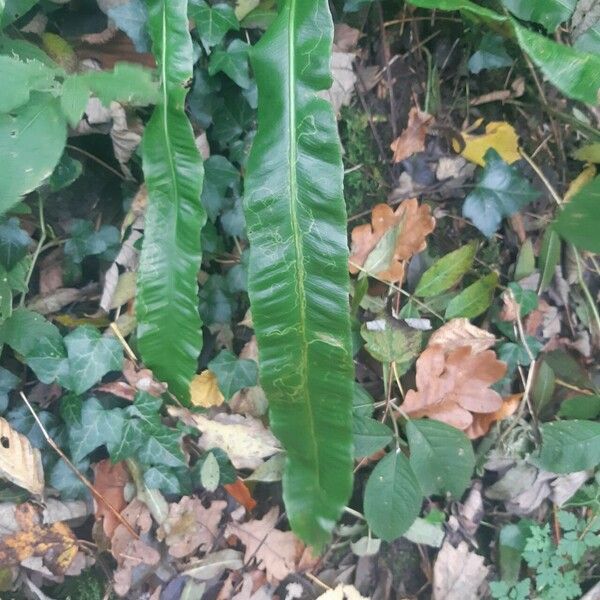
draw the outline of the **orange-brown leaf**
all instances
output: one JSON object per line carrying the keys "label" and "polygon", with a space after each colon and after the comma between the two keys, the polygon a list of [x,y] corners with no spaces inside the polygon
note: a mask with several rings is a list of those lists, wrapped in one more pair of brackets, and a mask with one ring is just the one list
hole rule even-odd
{"label": "orange-brown leaf", "polygon": [[428,345],[441,345],[446,353],[463,346],[469,346],[473,353],[479,353],[492,347],[496,343],[496,339],[494,335],[473,325],[466,318],[456,318],[450,320],[433,333],[430,338]]}
{"label": "orange-brown leaf", "polygon": [[[105,459],[94,465],[94,486],[104,499],[120,513],[127,505],[124,495],[124,490],[125,486],[129,480],[129,475],[124,462],[120,462],[113,464],[109,459]],[[106,536],[110,539],[120,522],[115,515],[102,500],[95,500],[95,516],[96,520],[103,519],[103,529]]]}
{"label": "orange-brown leaf", "polygon": [[394,140],[390,146],[393,152],[393,162],[398,163],[416,153],[424,150],[425,146],[425,139],[429,128],[434,122],[434,117],[428,113],[420,111],[417,107],[410,108],[407,127],[396,140]]}
{"label": "orange-brown leaf", "polygon": [[473,415],[473,423],[465,430],[465,434],[472,439],[476,439],[488,433],[490,428],[493,423],[507,418],[515,412],[524,394],[520,393],[511,395],[505,398],[500,408],[493,413],[483,414],[477,414]]}
{"label": "orange-brown leaf", "polygon": [[251,511],[255,508],[257,504],[245,482],[238,478],[235,483],[228,484],[224,484],[225,490],[240,504],[245,507],[247,511]]}

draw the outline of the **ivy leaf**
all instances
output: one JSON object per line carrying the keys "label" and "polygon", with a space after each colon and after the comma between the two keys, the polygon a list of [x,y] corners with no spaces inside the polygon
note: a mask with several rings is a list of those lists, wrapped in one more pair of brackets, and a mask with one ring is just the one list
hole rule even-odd
{"label": "ivy leaf", "polygon": [[73,219],[69,227],[70,238],[66,242],[64,248],[65,253],[76,263],[81,263],[85,257],[93,255],[98,255],[106,260],[113,260],[120,246],[120,236],[118,228],[108,225],[103,225],[96,231],[90,221],[79,219]]}
{"label": "ivy leaf", "polygon": [[103,445],[113,446],[119,443],[121,439],[125,418],[123,410],[119,408],[107,409],[95,397],[91,397],[82,403],[80,423],[73,423],[69,428],[69,445],[72,457],[76,461],[80,461],[97,448]]}
{"label": "ivy leaf", "polygon": [[205,174],[204,186],[202,192],[202,202],[210,220],[214,222],[223,209],[225,202],[225,195],[228,189],[239,181],[240,175],[239,170],[227,160],[224,156],[218,155],[213,155],[204,162]]}
{"label": "ivy leaf", "polygon": [[32,243],[32,240],[25,230],[20,228],[20,224],[18,219],[13,217],[0,223],[0,263],[8,272],[26,255],[28,246]]}
{"label": "ivy leaf", "polygon": [[390,542],[396,539],[406,532],[419,514],[423,495],[420,486],[407,458],[398,450],[389,453],[378,463],[370,476],[365,489],[364,503],[365,517],[374,534],[384,540]]}
{"label": "ivy leaf", "polygon": [[8,370],[0,366],[0,415],[8,408],[8,393],[18,385],[20,379]]}
{"label": "ivy leaf", "polygon": [[115,463],[129,458],[136,457],[139,449],[144,442],[146,432],[140,419],[131,418],[125,421],[123,427],[121,437],[118,442],[109,444],[108,449],[111,458]]}
{"label": "ivy leaf", "polygon": [[517,170],[503,161],[495,150],[491,148],[485,154],[485,166],[481,177],[475,189],[467,196],[462,209],[463,216],[470,219],[477,228],[487,237],[491,237],[499,228],[502,218],[514,214],[536,198],[539,194]]}
{"label": "ivy leaf", "polygon": [[248,55],[249,45],[238,39],[234,39],[226,49],[219,49],[212,53],[209,62],[209,74],[213,76],[218,73],[222,72],[235,82],[240,87],[246,89],[250,87],[251,83],[249,72],[248,59]]}
{"label": "ivy leaf", "polygon": [[199,295],[200,301],[199,309],[201,317],[206,325],[211,325],[215,323],[229,323],[232,317],[233,303],[226,280],[223,276],[216,274],[212,274],[209,278],[206,284],[201,287]]}
{"label": "ivy leaf", "polygon": [[234,10],[231,6],[225,3],[221,3],[210,6],[202,0],[192,0],[189,5],[188,10],[191,16],[194,20],[202,43],[207,52],[210,52],[211,48],[221,42],[227,32],[231,30],[239,31],[239,23]]}
{"label": "ivy leaf", "polygon": [[144,482],[149,489],[157,489],[166,494],[179,494],[181,491],[181,486],[178,477],[169,467],[159,466],[148,468],[144,473]]}
{"label": "ivy leaf", "polygon": [[470,440],[466,436],[463,432],[449,425],[435,420],[409,420],[406,424],[406,431],[410,449],[410,464],[425,495],[438,494],[444,496],[449,494],[458,499],[468,486],[475,466],[475,458]]}
{"label": "ivy leaf", "polygon": [[120,30],[127,34],[134,44],[136,51],[141,53],[149,51],[149,43],[146,25],[148,17],[148,13],[145,5],[142,0],[129,0],[117,4],[108,8],[107,15],[116,25]]}
{"label": "ivy leaf", "polygon": [[[89,493],[88,489],[73,472],[64,460],[58,460],[51,469],[48,481],[48,485],[60,492],[61,499],[65,500],[86,498]],[[86,473],[89,467],[89,460],[85,459],[74,464],[80,473]]]}
{"label": "ivy leaf", "polygon": [[492,302],[494,294],[494,291],[498,284],[498,273],[492,272],[477,281],[466,288],[449,302],[445,314],[445,319],[450,319],[458,317],[463,317],[469,319],[474,318],[485,312]]}
{"label": "ivy leaf", "polygon": [[577,3],[577,0],[501,0],[504,7],[521,20],[535,22],[545,27],[549,32],[553,32],[561,23],[569,19]]}
{"label": "ivy leaf", "polygon": [[181,445],[181,432],[169,428],[163,425],[152,425],[142,422],[141,428],[145,441],[138,451],[138,458],[142,463],[150,465],[160,465],[171,467],[185,466],[186,464]]}
{"label": "ivy leaf", "polygon": [[507,54],[502,37],[491,33],[486,33],[482,38],[478,49],[469,59],[468,65],[471,72],[476,74],[485,69],[491,70],[509,66],[513,64],[513,59]]}
{"label": "ivy leaf", "polygon": [[255,361],[247,359],[239,359],[234,354],[227,350],[222,350],[208,365],[209,369],[216,375],[220,389],[226,400],[230,400],[234,393],[246,387],[250,387],[256,385],[258,380],[258,367]]}
{"label": "ivy leaf", "polygon": [[121,345],[115,338],[103,336],[94,328],[90,326],[80,326],[64,338],[64,343],[67,349],[69,368],[68,377],[59,379],[62,384],[76,393],[81,394],[86,391],[101,379],[108,371],[118,371],[122,369],[123,351]]}
{"label": "ivy leaf", "polygon": [[468,244],[438,259],[421,277],[415,291],[415,295],[423,297],[430,297],[435,296],[449,289],[458,283],[465,274],[470,271],[476,252],[476,248],[475,244]]}

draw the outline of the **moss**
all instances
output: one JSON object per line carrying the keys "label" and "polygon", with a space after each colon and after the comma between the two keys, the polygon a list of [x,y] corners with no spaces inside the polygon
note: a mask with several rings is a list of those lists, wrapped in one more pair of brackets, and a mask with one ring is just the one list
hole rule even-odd
{"label": "moss", "polygon": [[[64,583],[54,588],[50,594],[54,598],[64,600],[103,600],[106,588],[106,582],[101,575],[94,569],[89,569],[82,572],[79,576],[67,578]],[[115,597],[111,594],[108,599],[113,600]]]}

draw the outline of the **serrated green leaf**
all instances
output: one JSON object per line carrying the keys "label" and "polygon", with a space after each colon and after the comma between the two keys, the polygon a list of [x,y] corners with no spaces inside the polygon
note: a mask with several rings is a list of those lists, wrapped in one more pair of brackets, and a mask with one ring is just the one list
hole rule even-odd
{"label": "serrated green leaf", "polygon": [[539,291],[542,292],[547,289],[555,274],[556,267],[559,263],[561,254],[561,240],[557,233],[551,229],[546,229],[543,236],[539,259],[539,266],[540,276]]}
{"label": "serrated green leaf", "polygon": [[569,19],[577,3],[577,0],[501,0],[504,7],[521,20],[535,22],[545,27],[549,32],[553,32],[561,23]]}
{"label": "serrated green leaf", "polygon": [[470,440],[459,430],[444,423],[434,420],[411,420],[406,422],[406,430],[410,451],[410,464],[425,495],[437,494],[444,496],[449,494],[458,499],[469,485],[475,465],[475,458]]}
{"label": "serrated green leaf", "polygon": [[15,217],[0,221],[0,265],[9,272],[26,254],[28,247],[32,242],[32,240],[26,231],[20,228],[20,221]]}
{"label": "serrated green leaf", "polygon": [[491,70],[509,66],[513,64],[513,59],[507,54],[502,37],[487,32],[482,38],[478,49],[470,58],[468,62],[469,70],[476,74],[485,69]]}
{"label": "serrated green leaf", "polygon": [[551,82],[566,95],[570,97],[592,105],[597,105],[599,101],[598,94],[600,87],[600,79],[597,75],[600,71],[600,55],[583,52],[555,42],[541,35],[528,30],[513,21],[513,26],[518,42],[547,78]]}
{"label": "serrated green leaf", "polygon": [[558,416],[574,419],[596,419],[600,414],[600,395],[577,395],[563,401],[558,412]]}
{"label": "serrated green leaf", "polygon": [[250,387],[256,385],[258,381],[258,366],[255,361],[247,359],[240,359],[228,350],[222,350],[207,366],[217,377],[219,388],[223,394],[226,400],[230,400],[234,393],[246,387]]}
{"label": "serrated green leaf", "polygon": [[219,49],[214,51],[211,55],[209,62],[209,74],[212,76],[220,72],[224,73],[240,87],[245,89],[250,87],[251,83],[249,72],[248,59],[249,45],[242,41],[238,39],[232,41],[226,49]]}
{"label": "serrated green leaf", "polygon": [[371,329],[372,324],[365,324],[361,329],[361,335],[365,341],[367,351],[377,360],[387,363],[395,362],[399,376],[404,374],[408,370],[419,353],[422,345],[422,331],[413,329],[401,324],[395,324],[385,321],[381,321],[381,328]]}
{"label": "serrated green leaf", "polygon": [[559,214],[552,227],[561,237],[582,249],[600,253],[600,237],[598,233],[597,225],[600,220],[600,177],[597,177],[579,191],[569,202],[563,205],[563,209]]}
{"label": "serrated green leaf", "polygon": [[466,198],[462,210],[463,216],[471,220],[476,227],[487,237],[491,237],[499,228],[503,217],[510,216],[521,209],[536,198],[539,194],[519,172],[516,167],[511,166],[501,159],[497,152],[493,149],[489,149],[485,155],[485,165],[482,175],[475,188]]}
{"label": "serrated green leaf", "polygon": [[449,302],[444,316],[447,319],[462,317],[470,319],[477,317],[488,309],[492,302],[494,296],[494,292],[498,284],[498,273],[492,272],[477,281],[466,288]]}
{"label": "serrated green leaf", "polygon": [[369,417],[360,417],[354,416],[353,421],[353,431],[354,457],[359,458],[369,456],[382,449],[393,440],[393,432],[384,424],[376,420]]}
{"label": "serrated green leaf", "polygon": [[600,423],[583,420],[572,420],[541,424],[540,428],[542,439],[542,447],[538,463],[545,470],[556,473],[569,473],[596,468],[600,463]]}
{"label": "serrated green leaf", "polygon": [[220,3],[210,6],[202,0],[191,0],[188,8],[191,18],[194,19],[202,44],[209,53],[211,48],[221,42],[227,32],[231,30],[239,30],[239,24],[233,8],[229,5],[225,3]]}
{"label": "serrated green leaf", "polygon": [[348,300],[349,280],[347,269],[346,211],[342,192],[343,170],[337,127],[330,104],[315,95],[331,85],[330,63],[333,29],[326,0],[287,0],[281,4],[278,17],[250,54],[259,92],[258,130],[247,166],[245,210],[250,242],[249,292],[260,355],[261,383],[269,400],[271,429],[283,444],[288,456],[283,482],[285,507],[293,530],[302,539],[319,550],[327,539],[352,490],[352,351]]}
{"label": "serrated green leaf", "polygon": [[400,451],[396,450],[389,453],[378,463],[370,476],[365,489],[364,504],[365,517],[374,534],[384,540],[390,542],[398,538],[408,530],[420,512],[423,495],[421,488],[408,460]]}
{"label": "serrated green leaf", "polygon": [[458,283],[463,276],[471,269],[476,252],[476,248],[475,244],[468,244],[437,260],[421,277],[415,291],[415,295],[423,297],[430,297],[435,296],[449,289]]}
{"label": "serrated green leaf", "polygon": [[66,140],[67,127],[57,99],[49,94],[38,92],[32,92],[28,103],[7,114],[0,114],[0,154],[3,158],[3,180],[0,189],[0,216],[18,203],[23,195],[36,189],[46,177],[50,176],[61,157]]}
{"label": "serrated green leaf", "polygon": [[69,438],[69,445],[73,460],[80,461],[94,450],[103,445],[114,446],[120,442],[125,418],[121,408],[105,409],[96,397],[91,397],[83,403],[80,423],[73,423],[68,430]]}
{"label": "serrated green leaf", "polygon": [[123,350],[117,338],[102,336],[98,330],[90,326],[81,326],[70,333],[63,339],[67,350],[69,368],[67,377],[62,377],[58,379],[64,386],[78,394],[82,394],[99,381],[108,371],[121,371],[123,359]]}
{"label": "serrated green leaf", "polygon": [[189,384],[197,368],[197,359],[202,345],[201,324],[198,312],[198,295],[197,275],[201,260],[200,232],[207,218],[200,202],[203,174],[202,164],[191,126],[185,114],[186,87],[192,76],[193,49],[189,32],[185,0],[149,0],[149,26],[162,83],[161,92],[162,101],[155,109],[144,133],[143,144],[143,165],[149,197],[145,221],[145,232],[138,272],[136,304],[138,327],[138,343],[142,357],[159,379],[168,383],[170,390],[183,402],[189,402]]}

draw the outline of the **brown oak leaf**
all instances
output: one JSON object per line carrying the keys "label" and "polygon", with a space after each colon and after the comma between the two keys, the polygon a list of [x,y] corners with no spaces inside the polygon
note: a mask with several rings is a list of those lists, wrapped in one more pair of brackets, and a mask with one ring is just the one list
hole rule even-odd
{"label": "brown oak leaf", "polygon": [[473,414],[473,422],[465,432],[471,439],[475,439],[488,433],[490,428],[493,423],[507,418],[513,414],[517,409],[523,395],[524,394],[520,393],[511,395],[505,398],[500,408],[496,411],[492,413],[478,414]]}
{"label": "brown oak leaf", "polygon": [[446,352],[443,346],[434,343],[424,351],[416,362],[416,383],[418,391],[409,390],[401,409],[412,418],[427,417],[442,421],[467,433],[473,422],[474,414],[496,412],[502,405],[502,396],[488,387],[503,377],[507,368],[506,363],[498,360],[492,350],[474,353],[469,346],[463,346]]}
{"label": "brown oak leaf", "polygon": [[465,318],[456,318],[450,320],[433,333],[430,338],[428,344],[430,346],[436,344],[444,347],[445,353],[463,346],[469,346],[473,353],[477,353],[482,352],[492,347],[496,342],[496,338],[492,333],[474,326]]}
{"label": "brown oak leaf", "polygon": [[[94,465],[94,486],[104,499],[114,507],[117,511],[121,512],[127,505],[124,495],[124,490],[125,486],[129,480],[129,475],[124,462],[120,462],[113,464],[109,459],[105,459]],[[111,538],[116,528],[120,522],[114,514],[108,507],[105,502],[95,500],[95,516],[96,520],[103,519],[103,529],[106,536]]]}
{"label": "brown oak leaf", "polygon": [[425,149],[425,139],[430,126],[432,126],[435,120],[433,116],[425,112],[420,111],[416,106],[410,109],[407,126],[400,136],[394,140],[390,146],[393,152],[393,162],[397,163]]}
{"label": "brown oak leaf", "polygon": [[[378,278],[390,282],[399,282],[404,278],[405,261],[426,248],[426,237],[435,229],[435,220],[431,215],[431,209],[426,205],[420,206],[414,197],[401,203],[395,211],[386,204],[378,204],[372,209],[371,224],[360,225],[354,228],[351,235],[352,243],[349,270],[352,274],[358,273],[361,267],[369,267],[369,271]],[[369,266],[370,256],[376,248],[380,251]]]}

